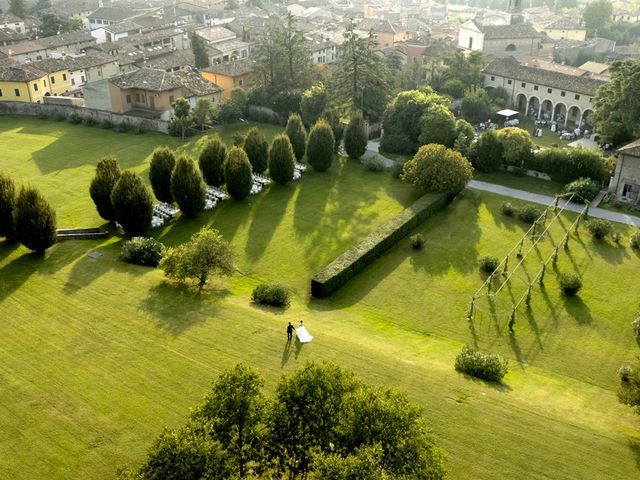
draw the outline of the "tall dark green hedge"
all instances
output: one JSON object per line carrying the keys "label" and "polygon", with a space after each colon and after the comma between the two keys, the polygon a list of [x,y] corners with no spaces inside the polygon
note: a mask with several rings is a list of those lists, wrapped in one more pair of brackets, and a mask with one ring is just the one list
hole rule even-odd
{"label": "tall dark green hedge", "polygon": [[300,115],[296,113],[291,113],[286,126],[285,133],[289,138],[295,154],[297,161],[300,162],[305,154],[307,138],[307,134]]}
{"label": "tall dark green hedge", "polygon": [[230,150],[224,166],[224,171],[227,189],[230,196],[237,200],[241,200],[245,198],[249,195],[253,183],[252,174],[252,169],[251,164],[245,151],[239,147],[235,147]]}
{"label": "tall dark green hedge", "polygon": [[227,155],[227,147],[219,137],[215,136],[207,140],[199,156],[199,165],[204,179],[207,184],[213,186],[218,187],[224,184],[225,180],[224,175],[224,165]]}
{"label": "tall dark green hedge", "polygon": [[4,174],[0,173],[0,237],[6,237],[9,241],[13,239],[15,235],[14,220],[14,213],[16,201],[16,192],[15,185],[12,178]]}
{"label": "tall dark green hedge", "polygon": [[471,159],[475,167],[482,172],[490,173],[499,170],[502,164],[503,156],[503,147],[502,143],[493,130],[488,130],[481,135],[471,148]]}
{"label": "tall dark green hedge", "polygon": [[275,137],[272,142],[269,152],[269,172],[272,179],[278,183],[284,185],[293,179],[295,159],[295,154],[293,148],[287,135],[282,134]]}
{"label": "tall dark green hedge", "polygon": [[243,147],[251,163],[253,172],[261,174],[267,169],[269,154],[269,146],[263,134],[254,126],[248,133],[245,139]]}
{"label": "tall dark green hedge", "polygon": [[150,164],[149,177],[152,189],[155,196],[160,202],[173,203],[173,196],[171,192],[171,177],[176,161],[175,155],[172,150],[166,147],[159,147],[154,150]]}
{"label": "tall dark green hedge", "polygon": [[171,192],[183,215],[190,218],[195,217],[199,212],[203,211],[205,204],[205,185],[201,174],[195,162],[191,157],[185,156],[180,156],[177,160],[171,178]]}
{"label": "tall dark green hedge", "polygon": [[344,132],[344,127],[342,123],[340,114],[337,109],[330,109],[325,112],[322,117],[330,124],[332,131],[334,135],[335,145],[334,150],[337,154],[343,138]]}
{"label": "tall dark green hedge", "polygon": [[116,221],[120,224],[127,235],[131,237],[139,236],[143,236],[150,225],[152,217],[153,199],[151,194],[148,190],[141,177],[133,172],[125,171],[115,185],[111,194],[111,200],[115,214]]}
{"label": "tall dark green hedge", "polygon": [[362,114],[359,112],[354,112],[351,117],[348,125],[345,131],[344,138],[344,142],[345,150],[349,157],[353,159],[358,159],[365,153],[368,140],[365,128],[364,120]]}
{"label": "tall dark green hedge", "polygon": [[95,205],[99,215],[104,219],[108,221],[114,221],[116,217],[111,201],[111,194],[114,187],[121,175],[120,167],[116,158],[112,156],[107,156],[98,163],[96,169],[96,174],[90,185],[90,195]]}
{"label": "tall dark green hedge", "polygon": [[427,194],[419,199],[391,220],[369,235],[359,243],[338,257],[312,278],[311,284],[311,294],[317,298],[325,298],[344,285],[359,272],[369,265],[408,234],[417,226],[433,214],[443,208],[447,203],[449,196],[445,194]]}
{"label": "tall dark green hedge", "polygon": [[331,166],[333,159],[335,143],[333,132],[329,124],[324,119],[320,119],[311,129],[307,146],[307,159],[309,164],[317,171],[322,172],[328,170]]}
{"label": "tall dark green hedge", "polygon": [[42,253],[56,242],[56,213],[45,198],[37,189],[30,187],[22,187],[17,198],[14,213],[14,222],[16,239],[27,248],[38,253]]}

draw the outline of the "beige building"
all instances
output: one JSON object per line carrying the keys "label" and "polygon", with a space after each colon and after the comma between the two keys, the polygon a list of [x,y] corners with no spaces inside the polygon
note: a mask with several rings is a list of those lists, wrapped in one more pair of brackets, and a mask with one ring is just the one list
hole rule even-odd
{"label": "beige building", "polygon": [[617,150],[618,159],[614,176],[610,182],[609,191],[615,195],[619,200],[637,203],[640,196],[640,139],[627,144]]}
{"label": "beige building", "polygon": [[539,31],[547,34],[551,39],[558,40],[565,40],[563,39],[584,41],[586,37],[587,28],[565,19],[561,19],[550,23],[538,29]]}
{"label": "beige building", "polygon": [[520,57],[537,57],[552,58],[554,42],[545,34],[537,31],[529,24],[524,23],[505,25],[483,25],[473,20],[469,20],[461,25],[458,32],[458,48],[468,52],[475,51],[480,51],[484,54],[496,57],[505,57],[509,56]]}

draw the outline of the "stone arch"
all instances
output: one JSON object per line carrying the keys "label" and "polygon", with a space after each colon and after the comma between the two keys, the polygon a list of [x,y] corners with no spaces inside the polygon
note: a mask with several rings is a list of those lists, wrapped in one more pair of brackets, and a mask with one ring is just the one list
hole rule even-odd
{"label": "stone arch", "polygon": [[559,124],[565,126],[567,121],[567,108],[564,103],[558,102],[555,106],[553,112],[553,120]]}
{"label": "stone arch", "polygon": [[580,127],[581,113],[582,113],[579,107],[574,105],[569,108],[567,114],[567,118],[568,122],[575,126]]}
{"label": "stone arch", "polygon": [[540,114],[539,118],[548,121],[552,120],[553,110],[554,106],[551,100],[545,99],[546,100],[542,101],[541,107]]}
{"label": "stone arch", "polygon": [[540,111],[540,99],[535,96],[531,96],[528,103],[527,108],[527,115],[533,118],[538,118],[538,115]]}
{"label": "stone arch", "polygon": [[514,105],[519,112],[522,113],[526,114],[527,98],[525,94],[521,93],[516,96]]}
{"label": "stone arch", "polygon": [[516,51],[516,45],[512,43],[506,46],[505,51],[507,51],[511,52]]}
{"label": "stone arch", "polygon": [[592,119],[590,118],[593,113],[594,112],[590,109],[585,109],[582,113],[582,117],[581,126],[590,130],[593,130],[593,126]]}

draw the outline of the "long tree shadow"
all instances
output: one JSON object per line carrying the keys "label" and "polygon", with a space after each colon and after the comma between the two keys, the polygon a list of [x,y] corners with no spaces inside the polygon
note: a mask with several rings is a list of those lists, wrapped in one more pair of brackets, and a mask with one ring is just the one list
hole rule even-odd
{"label": "long tree shadow", "polygon": [[628,445],[635,457],[636,468],[640,471],[640,441],[636,438],[629,438],[628,441]]}
{"label": "long tree shadow", "polygon": [[625,247],[618,245],[612,245],[605,240],[600,240],[592,239],[589,245],[590,248],[585,250],[592,250],[608,263],[614,265],[623,263],[625,261],[630,257]]}
{"label": "long tree shadow", "polygon": [[46,261],[46,257],[30,252],[22,255],[16,258],[7,264],[0,268],[0,304],[22,286],[29,278],[32,274],[39,270]]}
{"label": "long tree shadow", "polygon": [[5,259],[11,255],[15,250],[17,250],[20,245],[17,241],[10,241],[5,240],[0,243],[0,263]]}
{"label": "long tree shadow", "polygon": [[589,308],[583,301],[579,296],[564,296],[563,301],[565,309],[570,316],[575,319],[578,323],[584,325],[593,323],[593,319],[591,312]]}

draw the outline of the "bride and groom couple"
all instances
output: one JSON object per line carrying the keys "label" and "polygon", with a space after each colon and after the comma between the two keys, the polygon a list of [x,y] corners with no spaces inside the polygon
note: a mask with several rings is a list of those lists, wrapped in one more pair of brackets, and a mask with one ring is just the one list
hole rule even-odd
{"label": "bride and groom couple", "polygon": [[[307,328],[303,325],[303,321],[300,321],[299,327],[295,328],[297,338],[300,343],[307,343],[311,342],[313,338],[306,329]],[[293,336],[294,326],[289,321],[287,328],[287,337],[288,341],[291,341]]]}

